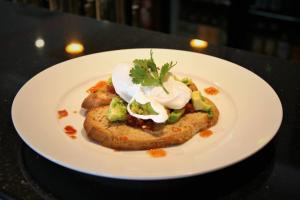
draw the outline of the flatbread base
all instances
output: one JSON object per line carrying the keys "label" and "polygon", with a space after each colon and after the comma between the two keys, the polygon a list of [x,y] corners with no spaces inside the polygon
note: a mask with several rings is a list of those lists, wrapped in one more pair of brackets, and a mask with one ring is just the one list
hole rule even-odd
{"label": "flatbread base", "polygon": [[207,113],[203,112],[197,112],[185,114],[179,121],[173,124],[161,124],[156,127],[155,133],[149,133],[139,128],[135,128],[127,125],[123,122],[110,122],[106,116],[109,106],[103,106],[92,109],[88,111],[84,124],[84,127],[89,138],[104,146],[119,150],[144,150],[167,147],[181,144],[187,141],[200,131],[208,128],[216,124],[219,116],[219,112],[217,108],[210,100],[206,99],[209,104],[213,105],[212,111],[213,113],[213,117],[209,118]]}

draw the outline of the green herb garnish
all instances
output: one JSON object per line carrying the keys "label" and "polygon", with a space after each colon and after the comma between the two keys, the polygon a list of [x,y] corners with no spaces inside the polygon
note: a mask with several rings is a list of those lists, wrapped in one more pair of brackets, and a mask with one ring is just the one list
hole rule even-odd
{"label": "green herb garnish", "polygon": [[137,84],[141,84],[143,86],[161,86],[168,95],[169,93],[163,84],[164,80],[171,68],[175,66],[178,63],[174,63],[171,61],[170,63],[166,63],[159,69],[156,65],[153,59],[153,53],[151,49],[150,52],[150,59],[135,59],[133,62],[134,66],[130,71],[130,75],[132,78],[133,83]]}

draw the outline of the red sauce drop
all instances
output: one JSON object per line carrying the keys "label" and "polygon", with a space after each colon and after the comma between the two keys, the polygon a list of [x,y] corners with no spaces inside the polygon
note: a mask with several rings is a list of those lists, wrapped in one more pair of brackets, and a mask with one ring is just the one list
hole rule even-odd
{"label": "red sauce drop", "polygon": [[211,95],[215,95],[219,93],[219,90],[217,88],[213,87],[207,87],[209,88],[205,88],[204,90],[207,94]]}
{"label": "red sauce drop", "polygon": [[207,129],[208,130],[204,130],[199,133],[200,136],[205,138],[209,137],[214,133],[212,131]]}
{"label": "red sauce drop", "polygon": [[181,131],[181,128],[177,127],[172,127],[172,131],[177,132]]}
{"label": "red sauce drop", "polygon": [[66,109],[62,110],[60,110],[56,113],[58,113],[58,118],[60,119],[64,117],[68,116],[68,113]]}
{"label": "red sauce drop", "polygon": [[156,148],[158,149],[151,149],[147,151],[149,155],[156,158],[161,157],[167,156],[165,155],[167,154],[166,151],[160,148]]}
{"label": "red sauce drop", "polygon": [[69,125],[68,125],[64,127],[64,132],[69,135],[75,135],[77,131],[73,126]]}

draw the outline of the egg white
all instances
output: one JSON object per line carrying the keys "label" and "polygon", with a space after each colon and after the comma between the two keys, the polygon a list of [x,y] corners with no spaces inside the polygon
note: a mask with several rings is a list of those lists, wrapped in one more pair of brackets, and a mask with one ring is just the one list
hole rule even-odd
{"label": "egg white", "polygon": [[130,72],[131,67],[129,64],[121,63],[123,64],[118,64],[114,69],[112,73],[112,82],[115,90],[118,95],[124,100],[128,103],[132,98],[136,92],[140,89],[140,85],[134,84],[131,79],[132,79],[129,74]]}
{"label": "egg white", "polygon": [[[157,123],[161,123],[165,122],[168,118],[168,114],[167,111],[164,106],[159,103],[156,101],[145,96],[145,95],[140,89],[140,91],[136,93],[127,106],[127,110],[129,113],[131,115],[137,118],[147,120],[145,119],[150,119]],[[142,115],[135,113],[131,111],[130,106],[131,104],[135,99],[138,103],[143,104],[150,103],[150,104],[153,109],[157,114],[153,115]]]}

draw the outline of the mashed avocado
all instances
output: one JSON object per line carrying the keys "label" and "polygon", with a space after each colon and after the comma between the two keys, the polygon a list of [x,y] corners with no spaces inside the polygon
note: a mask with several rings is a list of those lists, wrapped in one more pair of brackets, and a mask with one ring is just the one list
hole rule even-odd
{"label": "mashed avocado", "polygon": [[141,104],[139,103],[135,100],[130,104],[130,108],[132,112],[140,115],[157,115],[159,114],[155,112],[150,103],[151,102],[149,102],[145,104]]}
{"label": "mashed avocado", "polygon": [[167,121],[169,123],[174,123],[178,121],[184,113],[185,111],[185,109],[183,108],[181,109],[177,109],[172,111],[169,115],[169,117]]}
{"label": "mashed avocado", "polygon": [[181,82],[188,86],[193,82],[192,79],[191,79],[187,77],[186,77],[182,79]]}
{"label": "mashed avocado", "polygon": [[108,120],[112,122],[119,121],[125,121],[127,117],[127,111],[126,106],[124,102],[121,98],[117,97],[114,97],[111,102],[109,108],[107,116]]}
{"label": "mashed avocado", "polygon": [[201,91],[193,91],[192,94],[192,100],[193,106],[196,111],[203,111],[208,113],[208,117],[211,118],[213,117],[212,106],[206,103],[205,99],[200,92]]}
{"label": "mashed avocado", "polygon": [[109,78],[107,80],[108,85],[113,86],[112,81],[112,76],[109,76]]}

